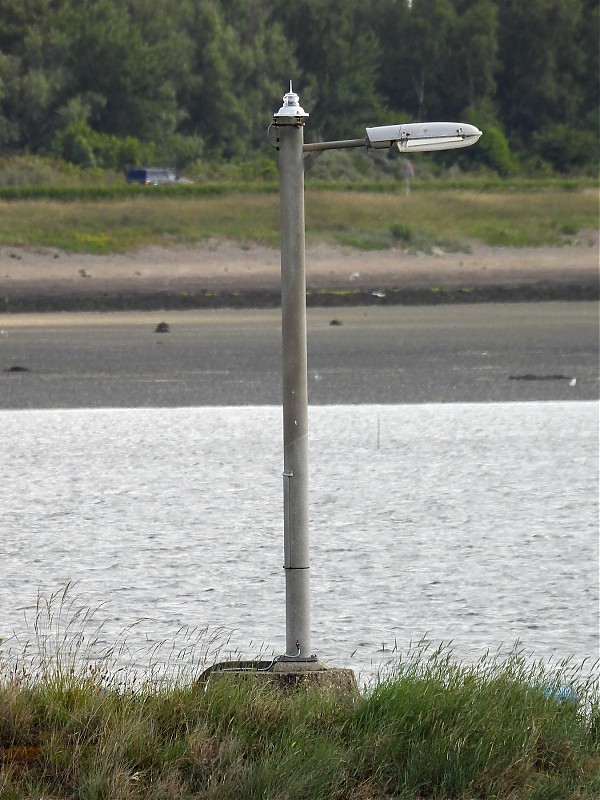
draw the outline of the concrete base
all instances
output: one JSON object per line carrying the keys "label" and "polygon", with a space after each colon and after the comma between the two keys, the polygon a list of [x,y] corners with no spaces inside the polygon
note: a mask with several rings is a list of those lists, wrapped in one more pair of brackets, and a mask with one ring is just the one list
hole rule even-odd
{"label": "concrete base", "polygon": [[277,690],[292,691],[306,691],[317,690],[322,692],[339,694],[352,699],[358,698],[359,692],[355,674],[351,669],[334,668],[317,661],[297,661],[249,662],[225,662],[216,664],[203,672],[199,680],[208,684],[213,681],[226,679],[237,681],[252,680],[258,685]]}

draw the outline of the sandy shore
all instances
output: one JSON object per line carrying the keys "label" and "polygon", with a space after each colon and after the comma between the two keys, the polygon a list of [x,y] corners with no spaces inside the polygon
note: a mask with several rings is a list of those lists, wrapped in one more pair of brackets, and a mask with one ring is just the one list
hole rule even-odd
{"label": "sandy shore", "polygon": [[[0,249],[0,296],[8,310],[20,302],[27,304],[27,298],[71,298],[71,307],[76,307],[77,298],[98,298],[99,309],[116,297],[125,298],[167,296],[216,298],[251,293],[255,303],[260,295],[276,296],[280,286],[280,258],[278,250],[255,246],[244,248],[235,243],[209,242],[192,247],[148,248],[124,255],[98,256],[9,247]],[[470,292],[492,287],[552,287],[560,294],[561,287],[585,287],[597,296],[599,261],[598,232],[588,232],[576,244],[568,246],[518,249],[473,245],[468,253],[452,253],[436,250],[430,254],[415,254],[398,249],[366,252],[327,245],[306,248],[307,289],[316,293],[344,295],[413,290],[463,290]]]}

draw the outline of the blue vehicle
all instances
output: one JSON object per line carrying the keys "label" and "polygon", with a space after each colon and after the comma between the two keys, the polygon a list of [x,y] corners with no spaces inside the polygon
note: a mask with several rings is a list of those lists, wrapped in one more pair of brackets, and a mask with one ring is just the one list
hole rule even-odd
{"label": "blue vehicle", "polygon": [[180,183],[193,183],[189,179],[181,178],[171,169],[157,168],[147,168],[133,168],[128,170],[126,174],[126,179],[127,183],[138,183],[144,185],[175,184]]}

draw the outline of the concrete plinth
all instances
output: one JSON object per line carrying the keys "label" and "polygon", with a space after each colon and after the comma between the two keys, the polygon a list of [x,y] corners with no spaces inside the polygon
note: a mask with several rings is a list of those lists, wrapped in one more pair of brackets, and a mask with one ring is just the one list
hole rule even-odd
{"label": "concrete plinth", "polygon": [[216,680],[253,681],[258,685],[277,690],[290,691],[310,691],[314,690],[342,695],[348,698],[358,698],[359,690],[354,672],[350,669],[330,667],[318,661],[278,661],[274,662],[248,661],[246,662],[226,662],[217,664],[204,671],[199,680],[208,684]]}

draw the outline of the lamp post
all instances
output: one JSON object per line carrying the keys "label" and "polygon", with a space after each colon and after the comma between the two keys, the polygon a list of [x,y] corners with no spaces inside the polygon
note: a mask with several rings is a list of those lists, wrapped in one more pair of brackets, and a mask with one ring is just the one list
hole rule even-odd
{"label": "lamp post", "polygon": [[303,109],[290,81],[290,91],[283,96],[283,105],[274,116],[272,126],[276,130],[279,153],[280,185],[281,293],[282,315],[283,437],[284,459],[283,486],[284,508],[284,567],[286,579],[286,652],[277,661],[299,662],[310,668],[309,664],[319,664],[311,646],[308,500],[308,419],[304,194],[304,152],[357,147],[388,148],[395,144],[403,152],[452,149],[471,145],[479,139],[481,132],[472,125],[445,122],[390,125],[368,128],[366,138],[307,144],[303,142],[304,123],[309,115]]}
{"label": "lamp post", "polygon": [[284,567],[286,578],[286,651],[281,660],[317,661],[311,650],[308,503],[308,410],[307,377],[305,242],[304,199],[303,128],[308,114],[298,105],[299,97],[293,92],[290,83],[290,92],[284,96],[284,105],[274,117],[279,139],[282,336],[283,431],[284,453]]}

